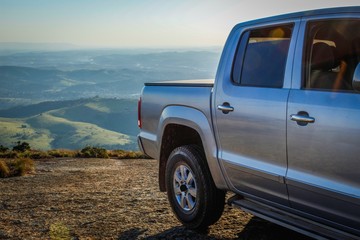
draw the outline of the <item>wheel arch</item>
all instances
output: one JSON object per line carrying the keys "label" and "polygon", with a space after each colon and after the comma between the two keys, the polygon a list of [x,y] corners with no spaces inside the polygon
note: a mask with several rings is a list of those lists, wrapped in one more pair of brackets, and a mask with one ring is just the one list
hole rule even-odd
{"label": "wheel arch", "polygon": [[159,136],[157,145],[159,146],[159,151],[158,155],[159,163],[159,186],[161,191],[166,191],[165,177],[166,163],[171,152],[176,148],[185,145],[197,145],[203,150],[207,160],[207,164],[210,170],[211,175],[217,188],[222,189],[228,189],[222,173],[221,167],[217,159],[217,147],[210,121],[209,123],[210,115],[206,116],[204,113],[197,109],[181,106],[167,106],[161,114],[158,130]]}

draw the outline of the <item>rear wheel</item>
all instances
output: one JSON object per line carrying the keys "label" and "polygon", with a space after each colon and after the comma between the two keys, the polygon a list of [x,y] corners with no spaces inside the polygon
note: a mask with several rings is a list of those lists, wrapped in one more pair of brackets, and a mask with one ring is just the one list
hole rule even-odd
{"label": "rear wheel", "polygon": [[209,171],[204,154],[197,146],[190,145],[177,148],[170,154],[166,168],[166,185],[168,198],[173,211],[178,219],[187,227],[191,229],[203,229],[214,223],[220,218],[224,208],[225,198],[225,192],[216,188]]}

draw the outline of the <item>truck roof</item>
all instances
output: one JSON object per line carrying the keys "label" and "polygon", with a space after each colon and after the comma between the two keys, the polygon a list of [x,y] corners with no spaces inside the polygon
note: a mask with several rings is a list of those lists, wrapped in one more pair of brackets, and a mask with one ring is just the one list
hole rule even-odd
{"label": "truck roof", "polygon": [[327,8],[310,10],[291,13],[284,14],[273,16],[257,19],[244,22],[238,24],[233,28],[243,27],[248,25],[252,25],[262,23],[270,22],[278,20],[296,18],[309,16],[334,14],[343,13],[359,13],[360,11],[360,6],[349,6],[347,7],[343,7]]}

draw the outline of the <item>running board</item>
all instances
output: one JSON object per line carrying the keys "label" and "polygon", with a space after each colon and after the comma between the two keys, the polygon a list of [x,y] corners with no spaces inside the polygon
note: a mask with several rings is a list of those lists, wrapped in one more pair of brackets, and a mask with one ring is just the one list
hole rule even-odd
{"label": "running board", "polygon": [[359,240],[360,238],[356,236],[327,226],[295,215],[281,210],[276,208],[270,207],[264,204],[251,200],[249,200],[237,195],[235,195],[228,200],[228,204],[232,206],[241,208],[241,209],[254,215],[261,218],[292,230],[316,239],[323,240],[335,239],[352,240]]}

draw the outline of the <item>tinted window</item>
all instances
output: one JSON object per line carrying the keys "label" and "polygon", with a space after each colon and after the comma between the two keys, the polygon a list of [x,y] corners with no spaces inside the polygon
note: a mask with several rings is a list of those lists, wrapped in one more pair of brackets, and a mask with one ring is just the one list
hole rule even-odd
{"label": "tinted window", "polygon": [[352,81],[354,70],[360,59],[360,20],[340,19],[335,19],[337,20],[317,21],[310,22],[307,26],[305,61],[304,87],[308,89],[312,89],[334,91],[353,91]]}
{"label": "tinted window", "polygon": [[[248,39],[242,39],[242,44],[246,44],[246,47],[240,46],[238,51],[244,51],[246,52],[242,55],[238,52],[233,71],[234,73],[239,72],[239,76],[234,76],[234,78],[239,78],[239,80],[234,80],[242,85],[262,87],[270,87],[281,88],[283,84],[285,69],[292,29],[292,25],[286,25],[284,26],[279,26],[252,30],[243,35]],[[240,70],[236,68],[241,68],[241,72]],[[243,58],[240,60],[237,58]]]}

